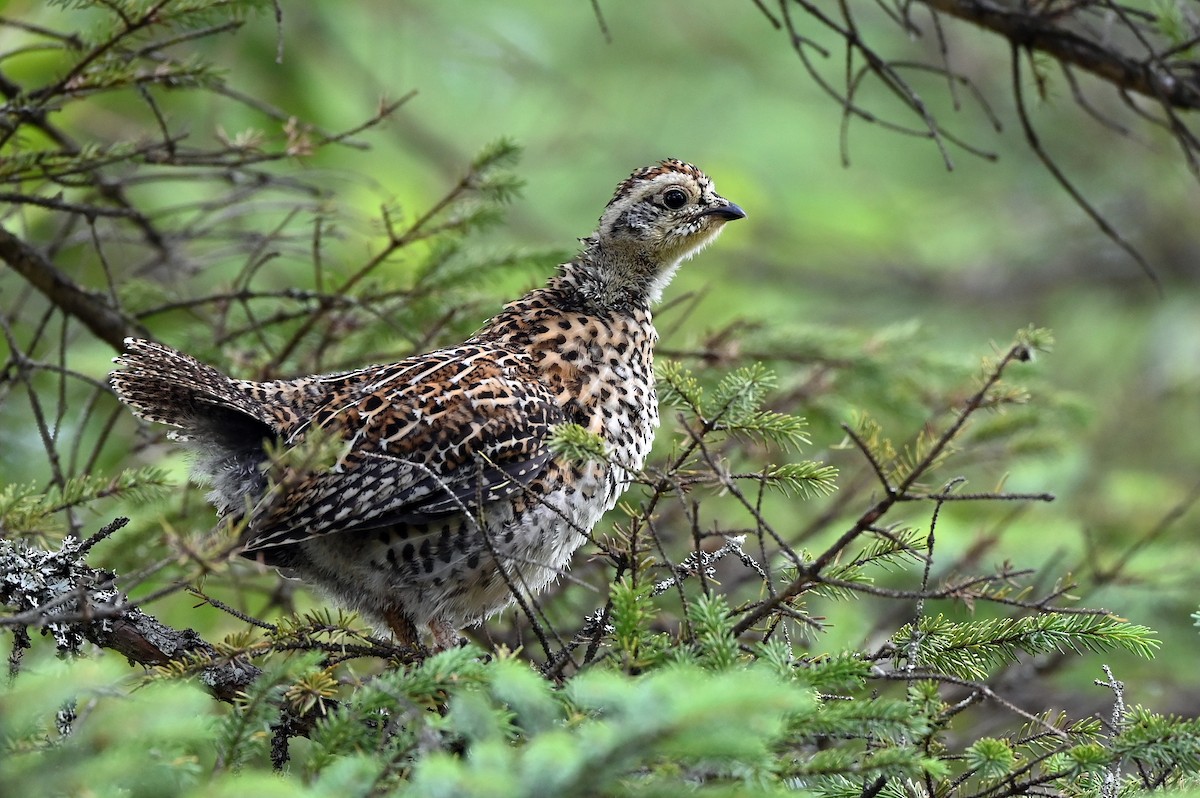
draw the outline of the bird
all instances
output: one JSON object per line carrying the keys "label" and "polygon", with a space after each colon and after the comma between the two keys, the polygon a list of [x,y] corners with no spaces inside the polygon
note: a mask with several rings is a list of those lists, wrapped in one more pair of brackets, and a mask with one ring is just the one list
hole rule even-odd
{"label": "bird", "polygon": [[[139,418],[174,428],[170,435],[192,449],[194,478],[212,485],[208,497],[223,523],[241,523],[240,554],[310,584],[414,650],[445,650],[461,643],[461,632],[510,606],[518,596],[534,596],[560,577],[603,514],[612,508],[646,463],[659,421],[653,359],[657,339],[652,310],[681,263],[713,241],[727,222],[746,217],[742,208],[719,195],[707,174],[683,160],[667,159],[636,170],[618,185],[594,232],[581,240],[578,252],[541,286],[505,306],[465,342],[394,362],[342,372],[271,381],[238,380],[169,346],[146,339],[128,339],[109,379],[117,397]],[[557,426],[576,423],[603,442],[605,456],[582,462],[558,453],[550,442]],[[311,434],[332,447],[332,455],[278,467],[278,452],[299,447]]]}

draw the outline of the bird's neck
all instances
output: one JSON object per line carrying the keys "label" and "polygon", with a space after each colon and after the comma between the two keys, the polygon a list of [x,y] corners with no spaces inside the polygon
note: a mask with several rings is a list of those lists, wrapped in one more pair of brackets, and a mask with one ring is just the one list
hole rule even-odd
{"label": "bird's neck", "polygon": [[614,279],[610,272],[613,262],[607,260],[605,268],[600,268],[582,252],[579,257],[560,266],[558,274],[550,278],[545,285],[506,305],[503,310],[484,324],[471,340],[509,340],[525,346],[533,334],[562,329],[561,320],[573,324],[582,316],[604,319],[605,323],[642,329],[652,339],[656,337],[645,279],[632,284],[627,280]]}
{"label": "bird's neck", "polygon": [[591,309],[602,312],[643,310],[658,302],[664,289],[678,266],[678,261],[667,265],[652,255],[645,248],[633,245],[600,244],[594,236],[583,240],[583,248],[575,258],[560,267],[560,274],[556,281],[561,287],[577,293],[582,304]]}

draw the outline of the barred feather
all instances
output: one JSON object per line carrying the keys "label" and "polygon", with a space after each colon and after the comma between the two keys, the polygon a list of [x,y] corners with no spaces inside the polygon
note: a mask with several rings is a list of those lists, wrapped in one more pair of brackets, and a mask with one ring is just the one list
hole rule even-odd
{"label": "barred feather", "polygon": [[[414,643],[428,633],[439,648],[452,645],[461,626],[479,621],[513,602],[510,584],[532,594],[557,578],[603,513],[612,508],[647,456],[659,421],[652,362],[656,336],[649,308],[680,263],[714,238],[726,221],[745,217],[741,209],[716,194],[710,179],[689,163],[668,160],[637,171],[621,184],[582,251],[543,287],[510,304],[464,344],[393,363],[346,372],[270,382],[239,381],[164,345],[131,338],[110,380],[119,398],[144,420],[171,425],[198,453],[197,470],[214,484],[210,497],[222,515],[249,513],[243,554],[294,572],[391,629],[402,642]],[[601,439],[608,459],[581,461],[551,450],[552,429],[568,422]],[[267,455],[267,451],[300,451],[314,431],[340,445],[333,463]]]}

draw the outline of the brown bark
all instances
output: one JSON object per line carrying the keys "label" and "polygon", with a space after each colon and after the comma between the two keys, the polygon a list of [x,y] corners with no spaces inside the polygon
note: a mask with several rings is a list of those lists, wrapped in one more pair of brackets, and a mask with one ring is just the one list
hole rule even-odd
{"label": "brown bark", "polygon": [[1046,53],[1062,63],[1079,68],[1118,86],[1175,108],[1186,109],[1200,109],[1200,76],[1194,73],[1184,75],[1182,70],[1172,70],[1159,58],[1152,54],[1140,60],[1122,53],[1114,46],[1095,41],[1058,23],[1064,17],[1051,13],[1040,13],[1023,4],[1010,6],[988,0],[920,0],[926,5],[935,10],[972,23],[1003,36],[1015,45]]}
{"label": "brown bark", "polygon": [[95,335],[108,343],[117,351],[122,351],[125,337],[149,337],[145,329],[135,321],[127,317],[111,304],[105,295],[84,289],[28,244],[0,226],[0,258],[63,312],[79,320]]}

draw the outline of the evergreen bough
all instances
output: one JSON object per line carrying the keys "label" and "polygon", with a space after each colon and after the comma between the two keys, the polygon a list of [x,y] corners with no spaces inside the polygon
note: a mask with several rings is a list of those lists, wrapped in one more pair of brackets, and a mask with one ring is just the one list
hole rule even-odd
{"label": "evergreen bough", "polygon": [[[62,3],[76,27],[57,37],[30,29],[50,67],[6,89],[0,171],[9,205],[25,214],[21,236],[0,227],[0,254],[41,298],[5,310],[3,332],[10,352],[0,410],[21,394],[45,454],[34,482],[0,487],[0,639],[10,672],[0,691],[0,790],[13,795],[245,796],[448,795],[781,795],[997,798],[1014,795],[1113,796],[1194,783],[1200,763],[1198,722],[1125,705],[1125,688],[1108,672],[1115,710],[1108,721],[1015,705],[995,686],[1001,677],[1040,660],[1123,650],[1149,659],[1159,643],[1148,628],[1103,611],[1062,604],[1067,585],[1038,593],[1027,571],[964,576],[940,570],[939,517],[948,504],[1048,500],[1044,494],[964,493],[955,468],[983,448],[1007,458],[1042,447],[1077,408],[1052,396],[1030,413],[1031,392],[1009,376],[1050,344],[1048,332],[1031,328],[982,366],[980,381],[964,393],[962,369],[923,349],[911,323],[863,333],[798,326],[742,330],[745,360],[725,350],[700,351],[703,369],[667,359],[658,373],[665,420],[654,458],[594,551],[552,599],[490,623],[477,643],[427,658],[378,638],[349,614],[295,607],[288,584],[229,559],[228,539],[192,535],[210,515],[177,466],[133,466],[115,453],[110,435],[121,419],[104,386],[72,366],[60,341],[81,342],[90,356],[164,317],[203,360],[238,360],[244,373],[264,377],[357,364],[386,345],[392,357],[462,336],[494,293],[478,276],[548,269],[558,253],[499,253],[475,242],[521,189],[514,144],[500,140],[464,166],[461,178],[421,211],[381,201],[369,254],[341,236],[354,221],[338,198],[289,174],[287,161],[355,140],[406,101],[387,102],[362,126],[330,134],[235,92],[229,74],[188,48],[196,41],[227,35],[270,3],[209,0]],[[184,134],[165,107],[186,118],[196,97],[245,105],[262,123],[214,141]],[[875,496],[841,490],[836,467],[794,453],[837,436],[861,459]],[[139,133],[108,141],[58,127],[104,101],[118,103]],[[867,598],[885,603],[873,645],[825,646],[829,626],[863,614]],[[609,456],[599,438],[566,424],[552,438],[556,452],[582,461]],[[287,198],[289,209],[225,236],[219,223],[264,198]],[[777,376],[785,363],[841,378],[836,392]],[[238,627],[218,640],[170,625],[209,624],[218,609]],[[981,735],[963,711],[980,703],[1008,727]],[[278,465],[330,455],[322,441],[276,455]],[[152,276],[183,265],[201,279],[168,284]],[[289,265],[282,279],[262,268],[279,257]],[[916,432],[896,422],[928,412]],[[789,411],[800,397],[814,424]],[[185,587],[200,601],[173,601]]]}

